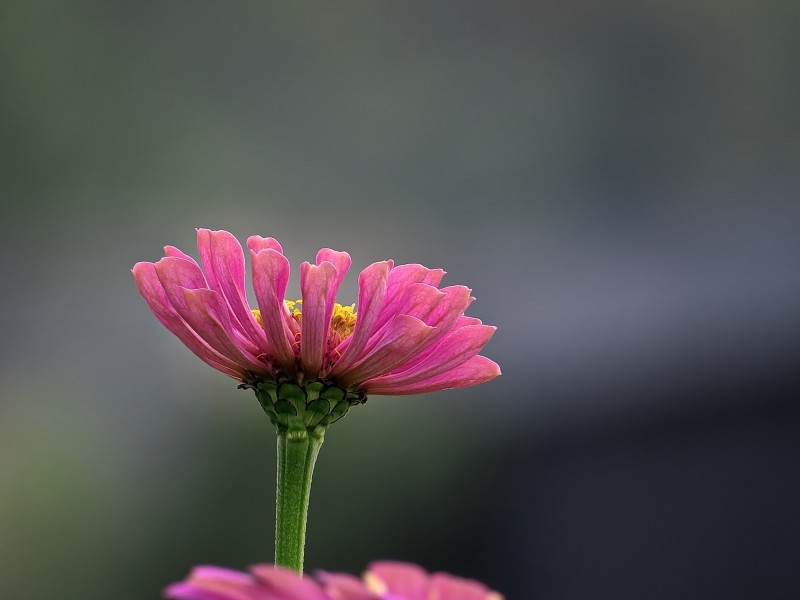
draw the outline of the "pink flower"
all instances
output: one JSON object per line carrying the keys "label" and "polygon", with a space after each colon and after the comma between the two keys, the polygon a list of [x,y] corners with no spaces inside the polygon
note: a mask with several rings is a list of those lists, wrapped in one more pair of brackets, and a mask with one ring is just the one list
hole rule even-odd
{"label": "pink flower", "polygon": [[245,257],[239,242],[229,232],[197,229],[200,264],[176,248],[165,246],[165,257],[155,263],[139,262],[132,268],[137,287],[158,320],[205,363],[252,388],[264,382],[293,382],[305,386],[317,380],[354,393],[363,401],[367,394],[401,395],[472,386],[500,375],[498,364],[478,354],[496,329],[463,314],[473,299],[465,286],[438,287],[445,271],[414,264],[395,266],[391,260],[376,262],[360,272],[357,304],[348,306],[336,303],[336,293],[352,262],[348,253],[324,248],[318,252],[315,265],[304,261],[300,266],[301,301],[284,299],[291,268],[277,240],[255,236],[247,238],[257,310],[249,306],[245,285]]}
{"label": "pink flower", "polygon": [[362,579],[344,574],[319,573],[316,579],[301,576],[292,571],[270,565],[258,565],[251,567],[249,574],[215,567],[196,567],[185,581],[173,584],[165,590],[165,597],[175,600],[504,600],[500,594],[490,590],[482,583],[442,573],[429,574],[418,566],[399,562],[376,562],[371,564]]}

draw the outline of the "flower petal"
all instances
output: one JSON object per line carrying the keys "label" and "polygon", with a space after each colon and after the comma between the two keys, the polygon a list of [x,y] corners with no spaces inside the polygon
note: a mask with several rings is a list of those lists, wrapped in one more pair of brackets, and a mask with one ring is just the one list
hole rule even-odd
{"label": "flower petal", "polygon": [[402,314],[416,317],[425,322],[438,305],[447,295],[434,286],[424,283],[414,283],[407,287],[401,310]]}
{"label": "flower petal", "polygon": [[316,579],[322,583],[329,596],[336,600],[379,600],[379,596],[367,589],[364,583],[358,578],[348,574],[334,573],[330,573],[318,570],[315,574]]}
{"label": "flower petal", "polygon": [[429,597],[439,600],[499,600],[500,596],[495,592],[490,591],[486,586],[477,581],[456,577],[441,573],[436,573],[432,575],[429,590]]}
{"label": "flower petal", "polygon": [[224,591],[205,589],[199,585],[186,582],[180,582],[169,585],[163,592],[164,597],[174,600],[252,600],[250,598]]}
{"label": "flower petal", "polygon": [[197,229],[198,247],[201,259],[210,288],[220,293],[225,300],[234,318],[234,325],[256,345],[262,349],[266,349],[266,337],[263,330],[254,317],[247,300],[245,288],[245,261],[241,245],[233,235],[226,231],[213,231],[206,229]]}
{"label": "flower petal", "polygon": [[307,262],[301,263],[301,291],[303,302],[301,326],[302,330],[301,341],[301,357],[302,369],[308,381],[315,379],[319,374],[327,348],[327,340],[332,314],[335,295],[340,279],[336,268],[332,263],[325,261],[318,265],[313,265]]}
{"label": "flower petal", "polygon": [[246,243],[247,248],[252,252],[257,253],[261,250],[266,249],[272,249],[282,254],[283,254],[283,249],[279,242],[273,238],[266,238],[256,235],[254,235],[247,238]]}
{"label": "flower petal", "polygon": [[303,298],[303,306],[302,333],[300,347],[300,354],[303,365],[303,371],[308,379],[313,379],[320,374],[328,349],[328,333],[333,313],[333,306],[336,302],[336,294],[352,262],[347,252],[338,252],[329,248],[322,248],[317,254],[315,266],[305,262],[300,267],[300,288]]}
{"label": "flower petal", "polygon": [[199,358],[216,369],[236,379],[242,380],[247,371],[233,361],[214,350],[182,319],[170,302],[156,272],[155,264],[147,262],[141,262],[134,265],[133,272],[136,285],[151,311],[162,324]]}
{"label": "flower petal", "polygon": [[472,325],[451,331],[447,336],[438,343],[430,347],[419,356],[403,370],[397,370],[390,374],[364,382],[365,386],[374,385],[384,387],[389,385],[398,386],[411,384],[434,377],[461,365],[477,354],[487,343],[495,331],[497,327],[481,325]]}
{"label": "flower petal", "polygon": [[374,592],[384,594],[388,593],[395,594],[405,600],[428,600],[428,589],[429,575],[419,566],[407,563],[388,561],[372,562],[364,576],[369,588]]}
{"label": "flower petal", "polygon": [[407,395],[437,391],[447,389],[467,387],[486,382],[500,375],[501,373],[499,366],[488,358],[478,355],[473,357],[463,364],[442,374],[407,385],[365,385],[364,389],[368,393],[379,395]]}
{"label": "flower petal", "polygon": [[418,264],[404,264],[392,268],[388,276],[387,289],[383,306],[375,326],[376,331],[390,321],[393,317],[402,312],[400,308],[407,298],[406,293],[408,286],[417,283],[425,283],[436,287],[445,273],[440,269],[430,269]]}
{"label": "flower petal", "polygon": [[321,248],[316,255],[316,264],[319,265],[325,262],[329,262],[334,265],[337,271],[337,276],[336,291],[345,277],[351,265],[352,261],[350,255],[346,252],[335,251],[329,248]]}
{"label": "flower petal", "polygon": [[173,256],[167,256],[155,263],[155,268],[161,283],[169,295],[170,289],[184,288],[189,289],[209,289],[202,271],[196,262]]}
{"label": "flower petal", "polygon": [[255,357],[259,350],[246,340],[236,337],[231,325],[227,304],[217,292],[204,288],[195,289],[187,288],[184,284],[191,285],[198,282],[191,279],[192,272],[191,265],[183,259],[169,257],[160,260],[154,267],[172,306],[191,329],[215,351],[244,368],[261,372],[267,371],[266,365],[257,361]]}
{"label": "flower petal", "polygon": [[[412,283],[405,288],[399,301],[394,304],[398,313],[414,317],[428,324],[428,317],[446,295],[435,287],[424,283]],[[382,337],[388,328],[392,326],[392,321],[388,321],[379,329],[375,330],[367,344],[364,352],[370,352]],[[408,356],[411,358],[428,346],[430,342],[435,341],[434,336],[430,336],[418,346],[416,351]]]}
{"label": "flower petal", "polygon": [[318,251],[316,258],[316,264],[320,265],[325,262],[331,263],[335,268],[337,273],[333,286],[330,287],[326,302],[328,315],[326,320],[329,324],[333,313],[336,295],[351,265],[351,256],[346,252],[335,251],[329,248],[323,248]]}
{"label": "flower petal", "polygon": [[446,296],[435,308],[425,321],[429,324],[435,326],[440,329],[445,333],[453,328],[459,318],[468,307],[474,299],[470,294],[472,290],[464,286],[451,286],[440,289]]}
{"label": "flower petal", "polygon": [[265,332],[276,362],[282,370],[293,374],[295,367],[295,354],[292,347],[294,336],[287,322],[290,318],[284,301],[290,273],[290,265],[288,259],[276,249],[268,248],[256,252],[250,250],[253,284]]}
{"label": "flower petal", "polygon": [[[471,290],[463,286],[453,286],[437,291],[444,296],[423,319],[428,325],[437,328],[425,341],[420,344],[416,351],[409,356],[406,362],[395,367],[395,371],[403,371],[419,362],[419,357],[429,348],[436,344],[454,328],[460,316],[473,299],[470,295]],[[402,310],[415,311],[413,305],[406,305]],[[413,285],[431,287],[426,284],[414,284]]]}
{"label": "flower petal", "polygon": [[168,246],[164,247],[165,256],[181,258],[189,261],[195,264],[197,264],[195,260],[190,256],[186,254],[179,249],[173,246]]}
{"label": "flower petal", "polygon": [[426,272],[421,282],[438,287],[442,279],[446,273],[443,269],[427,269],[427,274]]}
{"label": "flower petal", "polygon": [[170,585],[164,592],[165,596],[177,600],[269,600],[263,590],[259,589],[256,581],[252,576],[233,570],[216,567],[201,566],[193,569],[186,581]]}
{"label": "flower petal", "polygon": [[425,320],[426,323],[437,328],[436,332],[426,341],[422,350],[433,345],[454,329],[460,317],[472,301],[471,290],[464,286],[452,286],[439,290],[446,295]]}
{"label": "flower petal", "polygon": [[483,323],[480,319],[474,317],[470,317],[462,315],[457,319],[455,324],[453,328],[457,328],[466,326],[471,325],[478,325]]}
{"label": "flower petal", "polygon": [[276,600],[331,600],[316,581],[311,578],[303,577],[292,570],[265,564],[253,565],[250,570],[258,580],[266,584],[268,588],[277,592],[275,596]]}
{"label": "flower petal", "polygon": [[388,372],[408,359],[435,329],[427,325],[423,321],[408,315],[397,315],[385,330],[381,338],[367,354],[350,369],[340,377],[341,384],[346,387],[372,378]]}
{"label": "flower petal", "polygon": [[[183,293],[185,300],[186,312],[182,315],[187,322],[211,347],[216,349],[222,354],[230,357],[240,364],[258,372],[268,371],[266,365],[258,360],[252,350],[247,347],[247,340],[236,336],[231,324],[229,315],[224,300],[215,291],[206,289],[190,290],[183,289]],[[176,307],[180,314],[180,308]]]}
{"label": "flower petal", "polygon": [[353,333],[348,339],[339,346],[341,357],[336,363],[330,373],[331,376],[335,377],[341,374],[360,358],[374,332],[374,328],[383,305],[386,292],[388,276],[392,266],[392,261],[380,261],[366,267],[359,275],[359,287],[357,309],[357,317]]}
{"label": "flower petal", "polygon": [[243,572],[222,567],[204,565],[200,565],[193,568],[190,574],[190,580],[195,580],[206,579],[227,581],[233,583],[246,584],[250,584],[254,583],[253,577]]}

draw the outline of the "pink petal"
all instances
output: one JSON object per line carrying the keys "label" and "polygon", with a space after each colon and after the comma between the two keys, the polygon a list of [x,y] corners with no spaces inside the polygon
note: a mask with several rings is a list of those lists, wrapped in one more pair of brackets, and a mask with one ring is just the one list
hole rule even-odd
{"label": "pink petal", "polygon": [[364,386],[365,392],[378,395],[405,395],[423,393],[454,388],[468,387],[489,381],[501,374],[499,366],[488,358],[478,355],[473,357],[463,364],[451,370],[431,378],[406,385],[372,385]]}
{"label": "pink petal", "polygon": [[242,380],[247,372],[242,367],[214,350],[191,329],[188,325],[178,314],[170,302],[158,277],[154,263],[141,262],[134,265],[133,272],[136,285],[151,311],[162,324],[199,358],[216,369],[236,379]]}
{"label": "pink petal", "polygon": [[327,341],[336,290],[340,279],[336,267],[331,263],[326,261],[318,265],[312,265],[307,262],[301,263],[301,292],[303,301],[301,326],[302,330],[301,341],[301,356],[302,368],[307,380],[314,380],[319,374],[327,347]]}
{"label": "pink petal", "polygon": [[[169,300],[172,305],[183,319],[190,322],[185,313],[186,309],[185,290],[200,290],[211,292],[205,286],[205,280],[198,266],[193,262],[173,257],[166,257],[155,263],[155,270]],[[232,339],[236,339],[238,344],[255,354],[259,354],[261,350],[250,341],[239,336],[233,332],[230,335]],[[212,292],[222,302],[222,308],[219,312],[219,317],[226,324],[230,325],[230,317],[227,305],[219,294]],[[195,330],[198,334],[202,335],[196,328]],[[218,301],[214,300],[215,307]]]}
{"label": "pink petal", "polygon": [[427,322],[429,315],[436,309],[438,305],[447,295],[434,286],[423,283],[416,283],[408,286],[402,305],[401,312],[406,315],[413,316]]}
{"label": "pink petal", "polygon": [[194,289],[208,289],[208,285],[201,269],[195,262],[172,256],[168,256],[159,260],[155,265],[156,271],[161,282],[168,294],[172,290],[179,288]]}
{"label": "pink petal", "polygon": [[[319,265],[325,262],[330,262],[336,268],[337,274],[334,284],[330,289],[326,301],[327,313],[325,322],[330,323],[332,316],[336,299],[336,295],[351,265],[351,256],[346,252],[335,251],[329,248],[321,248],[316,255],[316,264]],[[323,349],[323,356],[327,354],[327,343]]]}
{"label": "pink petal", "polygon": [[[399,298],[394,304],[397,313],[414,317],[428,324],[428,317],[446,295],[435,287],[422,283],[412,283],[407,286]],[[392,323],[391,319],[374,332],[366,346],[365,352],[370,353]],[[409,360],[437,338],[430,336],[418,346],[416,351],[409,356]]]}
{"label": "pink petal", "polygon": [[242,248],[237,239],[227,231],[213,231],[205,229],[198,229],[198,247],[201,259],[210,287],[221,294],[229,307],[238,328],[258,346],[262,348],[266,348],[266,337],[263,330],[256,321],[247,300],[245,288],[245,262]]}
{"label": "pink petal", "polygon": [[443,277],[447,273],[441,269],[429,269],[425,275],[421,282],[433,286],[438,287]]}
{"label": "pink petal", "polygon": [[455,327],[461,327],[471,325],[482,324],[481,320],[473,317],[463,316],[459,316],[454,326]]}
{"label": "pink petal", "polygon": [[425,283],[436,286],[445,272],[439,269],[432,270],[418,264],[405,264],[392,268],[388,277],[386,294],[384,304],[375,325],[376,330],[388,323],[396,315],[401,313],[400,307],[406,299],[405,295],[407,287],[415,283]]}
{"label": "pink petal", "polygon": [[202,264],[211,289],[219,290],[219,282],[213,266],[214,242],[214,235],[222,232],[201,228],[197,228],[197,245],[200,257],[201,264]]}
{"label": "pink petal", "polygon": [[230,322],[225,302],[215,291],[206,289],[191,289],[177,288],[178,293],[174,293],[165,285],[166,292],[177,312],[186,322],[210,347],[223,356],[247,369],[257,372],[266,372],[266,366],[262,363],[258,362],[253,354],[245,348],[241,342],[235,338]]}
{"label": "pink petal", "polygon": [[[169,585],[163,592],[164,597],[174,600],[240,600],[241,596],[238,598],[228,593],[216,591],[211,591],[190,583],[183,582],[179,582],[174,584]],[[251,600],[248,597],[244,600]]]}
{"label": "pink petal", "polygon": [[254,578],[244,573],[222,568],[201,566],[194,569],[187,580],[170,586],[164,591],[166,597],[178,600],[266,600],[275,599],[274,595],[267,596],[264,591],[259,589]]}
{"label": "pink petal", "polygon": [[193,568],[190,574],[189,580],[204,579],[220,580],[242,584],[252,584],[254,580],[251,576],[246,573],[239,571],[222,567],[202,565],[200,565]]}
{"label": "pink petal", "polygon": [[425,347],[432,346],[456,327],[458,320],[474,298],[470,296],[471,290],[464,286],[452,286],[439,290],[445,294],[445,298],[440,302],[426,319],[426,323],[437,328],[437,330],[425,343]]}
{"label": "pink petal", "polygon": [[380,375],[388,372],[409,358],[434,330],[422,321],[414,317],[406,315],[397,315],[385,330],[382,337],[370,351],[349,370],[341,375],[340,380],[345,387]]}
{"label": "pink petal", "polygon": [[429,591],[430,597],[439,600],[499,600],[500,598],[498,594],[489,590],[486,586],[477,581],[460,578],[445,574],[436,573],[432,577]]}
{"label": "pink petal", "polygon": [[[270,565],[254,565],[249,570],[269,589],[273,589],[278,593],[281,600],[332,600],[313,579],[304,577],[290,570]],[[278,594],[275,599],[278,600]]]}
{"label": "pink petal", "polygon": [[392,261],[383,261],[374,263],[363,270],[359,275],[359,287],[357,309],[357,317],[353,333],[348,339],[347,345],[341,344],[341,357],[334,366],[330,375],[335,377],[341,374],[359,359],[374,331],[374,327],[383,304],[386,291],[388,275],[392,267]]}
{"label": "pink petal", "polygon": [[295,367],[295,355],[292,347],[294,336],[287,322],[290,318],[284,301],[290,273],[289,260],[276,249],[268,248],[256,252],[250,250],[253,284],[264,328],[271,350],[275,355],[274,359],[282,370],[293,374]]}
{"label": "pink petal", "polygon": [[213,346],[209,341],[213,338],[218,345],[228,344],[229,356],[233,357],[238,355],[243,364],[247,364],[256,371],[265,370],[265,365],[256,358],[260,353],[260,349],[254,347],[248,340],[237,335],[232,325],[226,304],[219,294],[211,290],[201,289],[197,290],[183,290],[184,296],[189,313],[184,317],[193,329]]}
{"label": "pink petal", "polygon": [[435,326],[445,332],[449,331],[454,325],[474,299],[471,296],[471,290],[464,286],[451,286],[440,289],[446,296],[435,308],[425,321],[430,325]]}
{"label": "pink petal", "polygon": [[[436,344],[453,329],[461,314],[471,302],[470,289],[463,286],[452,286],[438,291],[443,296],[423,320],[429,325],[437,329],[424,342],[420,344],[416,351],[409,356],[406,362],[395,367],[395,371],[404,371],[419,362],[421,355],[425,354],[426,350]],[[413,306],[407,305],[400,309],[404,312],[415,310]],[[431,287],[424,284],[413,284],[417,286]]]}
{"label": "pink petal", "polygon": [[318,571],[314,575],[323,585],[329,596],[334,600],[378,600],[379,596],[369,591],[361,580],[349,574],[330,573]]}
{"label": "pink petal", "polygon": [[450,370],[464,363],[477,354],[487,343],[495,331],[497,327],[481,325],[473,325],[452,330],[445,338],[416,357],[411,365],[402,371],[398,370],[390,374],[364,382],[366,386],[374,385],[379,387],[407,385],[431,378]]}
{"label": "pink petal", "polygon": [[257,254],[260,250],[267,249],[272,249],[282,254],[283,254],[283,250],[279,242],[273,238],[266,238],[256,235],[254,235],[247,238],[246,245],[249,250]]}
{"label": "pink petal", "polygon": [[337,282],[335,286],[337,291],[351,265],[351,256],[346,252],[337,251],[327,248],[321,248],[316,255],[316,264],[319,265],[325,262],[329,262],[334,265],[337,271]]}
{"label": "pink petal", "polygon": [[372,586],[378,588],[382,584],[387,592],[394,594],[406,600],[429,600],[428,591],[429,575],[421,568],[412,564],[388,561],[371,563],[365,576],[368,583],[372,582]]}
{"label": "pink petal", "polygon": [[189,261],[195,264],[197,264],[195,260],[190,256],[184,253],[176,247],[170,246],[165,246],[164,248],[165,256],[181,258]]}

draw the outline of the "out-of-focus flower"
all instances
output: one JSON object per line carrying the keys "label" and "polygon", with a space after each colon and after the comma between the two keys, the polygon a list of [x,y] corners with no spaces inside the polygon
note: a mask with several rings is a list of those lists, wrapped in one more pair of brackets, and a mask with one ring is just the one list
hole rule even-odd
{"label": "out-of-focus flower", "polygon": [[500,594],[490,590],[483,583],[442,573],[429,574],[421,568],[412,564],[396,562],[376,562],[371,564],[362,579],[350,575],[321,572],[315,578],[303,577],[292,571],[270,565],[256,565],[247,573],[213,567],[196,567],[185,581],[173,584],[165,590],[165,597],[175,600],[504,600]]}
{"label": "out-of-focus flower", "polygon": [[324,248],[316,255],[316,264],[300,264],[301,301],[284,299],[291,268],[277,240],[255,236],[247,238],[257,309],[250,309],[245,288],[245,257],[240,244],[230,232],[197,229],[201,268],[196,261],[173,246],[164,247],[166,256],[155,263],[139,262],[132,268],[137,287],[158,320],[200,358],[218,370],[254,389],[261,383],[293,383],[304,387],[313,382],[324,382],[314,396],[324,393],[328,383],[348,392],[351,400],[363,400],[368,393],[387,395],[413,394],[480,384],[501,374],[497,363],[477,354],[493,334],[495,327],[484,325],[478,319],[463,316],[472,299],[469,288],[461,286],[438,287],[445,271],[412,264],[394,266],[391,260],[373,263],[360,273],[357,304],[343,305],[336,302],[336,293],[352,262],[349,254]]}

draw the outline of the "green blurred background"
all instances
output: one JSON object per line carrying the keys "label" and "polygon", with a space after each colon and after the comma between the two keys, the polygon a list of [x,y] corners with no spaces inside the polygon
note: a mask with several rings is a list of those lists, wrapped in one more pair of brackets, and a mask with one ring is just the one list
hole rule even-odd
{"label": "green blurred background", "polygon": [[350,251],[355,264],[339,300],[353,302],[357,270],[384,258],[447,269],[446,283],[470,285],[478,299],[469,312],[500,329],[483,353],[500,363],[505,375],[479,388],[406,398],[373,398],[331,429],[317,467],[310,514],[307,568],[358,572],[373,558],[396,558],[479,578],[513,598],[790,598],[800,591],[791,556],[796,552],[800,418],[793,378],[800,346],[800,154],[799,3],[786,1],[329,3],[71,2],[10,0],[0,6],[0,286],[0,599],[149,599],[200,562],[241,568],[273,558],[274,434],[254,398],[193,357],[150,315],[128,271],[138,260],[156,260],[166,243],[193,253],[195,226],[277,237],[295,267],[323,246]]}

